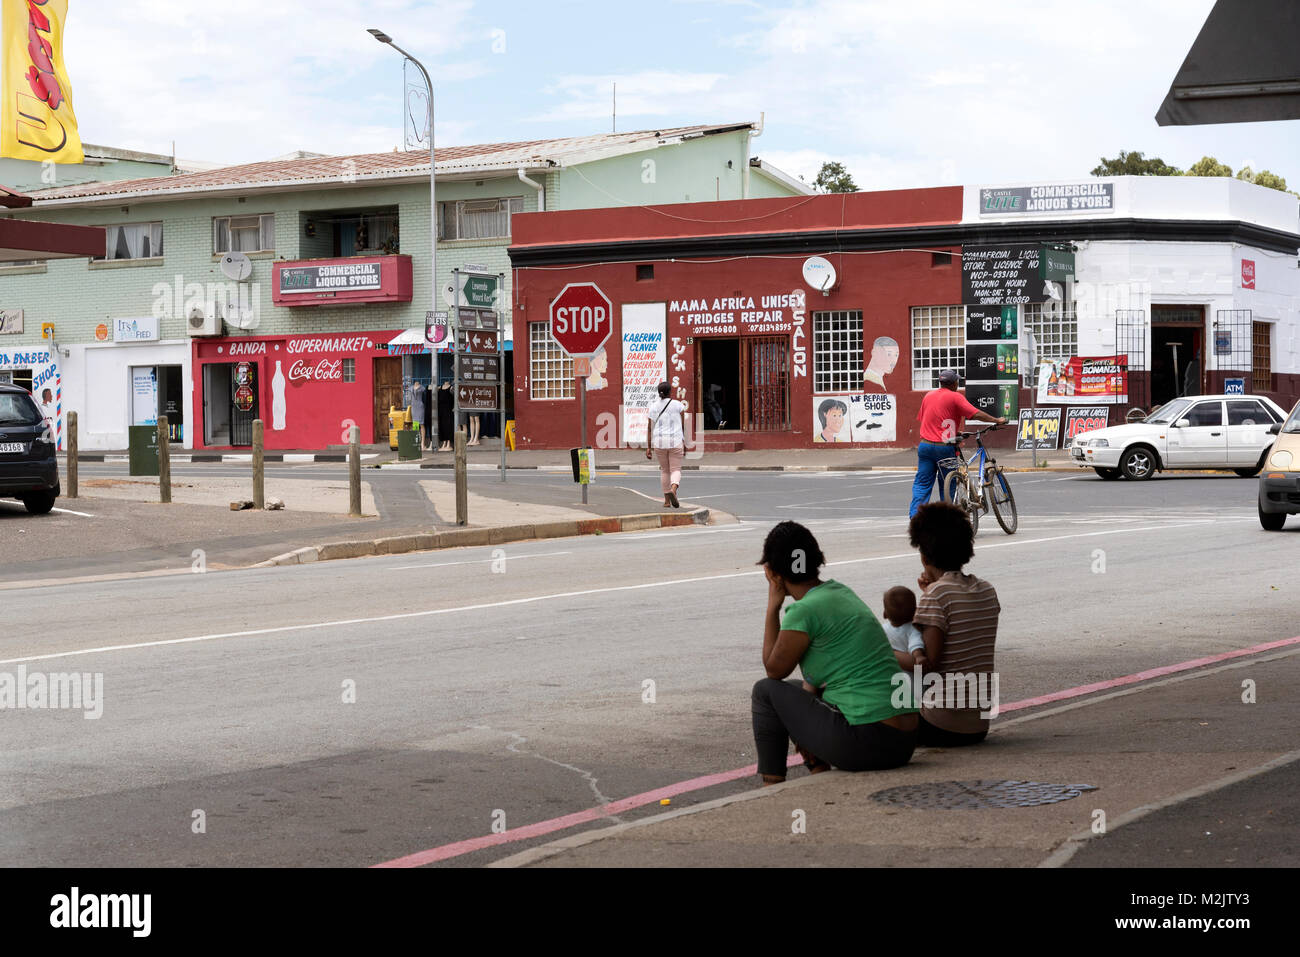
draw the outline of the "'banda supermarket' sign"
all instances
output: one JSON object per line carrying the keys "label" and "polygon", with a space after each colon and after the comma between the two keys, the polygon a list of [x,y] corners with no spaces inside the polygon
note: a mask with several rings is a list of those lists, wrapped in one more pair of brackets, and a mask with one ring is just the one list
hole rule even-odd
{"label": "'banda supermarket' sign", "polygon": [[1077,184],[989,188],[981,188],[979,214],[986,215],[1112,211],[1114,207],[1113,198],[1113,183],[1082,183]]}

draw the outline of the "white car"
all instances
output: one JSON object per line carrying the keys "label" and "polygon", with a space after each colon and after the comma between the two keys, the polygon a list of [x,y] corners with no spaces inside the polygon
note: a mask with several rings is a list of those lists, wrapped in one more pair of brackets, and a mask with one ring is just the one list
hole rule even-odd
{"label": "white car", "polygon": [[1077,436],[1070,448],[1071,461],[1085,468],[1092,468],[1105,480],[1122,476],[1136,481],[1150,478],[1156,471],[1179,469],[1231,469],[1244,478],[1254,476],[1263,468],[1265,456],[1274,439],[1269,428],[1285,419],[1287,414],[1268,397],[1249,395],[1200,395],[1173,399],[1142,421],[1088,432]]}

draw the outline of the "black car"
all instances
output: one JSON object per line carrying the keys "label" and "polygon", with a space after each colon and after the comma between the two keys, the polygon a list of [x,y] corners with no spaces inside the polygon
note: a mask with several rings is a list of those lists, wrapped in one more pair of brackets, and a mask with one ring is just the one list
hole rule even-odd
{"label": "black car", "polygon": [[0,382],[0,497],[19,498],[32,514],[46,514],[52,509],[61,489],[53,433],[40,408],[24,388]]}

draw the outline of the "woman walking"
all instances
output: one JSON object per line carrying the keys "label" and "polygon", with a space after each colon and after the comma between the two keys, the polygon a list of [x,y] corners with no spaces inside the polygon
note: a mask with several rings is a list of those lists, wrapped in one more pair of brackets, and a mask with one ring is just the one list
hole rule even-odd
{"label": "woman walking", "polygon": [[680,508],[680,504],[676,495],[681,479],[681,469],[685,454],[685,407],[683,403],[670,397],[670,384],[665,381],[658,385],[659,401],[649,411],[649,419],[647,423],[647,460],[657,455],[661,473],[661,488],[664,495],[664,507]]}

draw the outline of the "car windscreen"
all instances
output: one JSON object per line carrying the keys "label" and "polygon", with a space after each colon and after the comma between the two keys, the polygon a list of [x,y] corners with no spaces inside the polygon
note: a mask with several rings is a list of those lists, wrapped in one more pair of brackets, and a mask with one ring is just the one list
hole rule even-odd
{"label": "car windscreen", "polygon": [[7,426],[32,426],[42,424],[43,416],[38,406],[27,395],[19,393],[0,393],[0,427]]}
{"label": "car windscreen", "polygon": [[1144,422],[1152,424],[1171,424],[1184,414],[1191,404],[1189,400],[1183,399],[1176,399],[1160,407],[1152,416],[1147,418]]}
{"label": "car windscreen", "polygon": [[1300,433],[1300,403],[1295,408],[1281,430],[1282,432],[1291,433]]}

